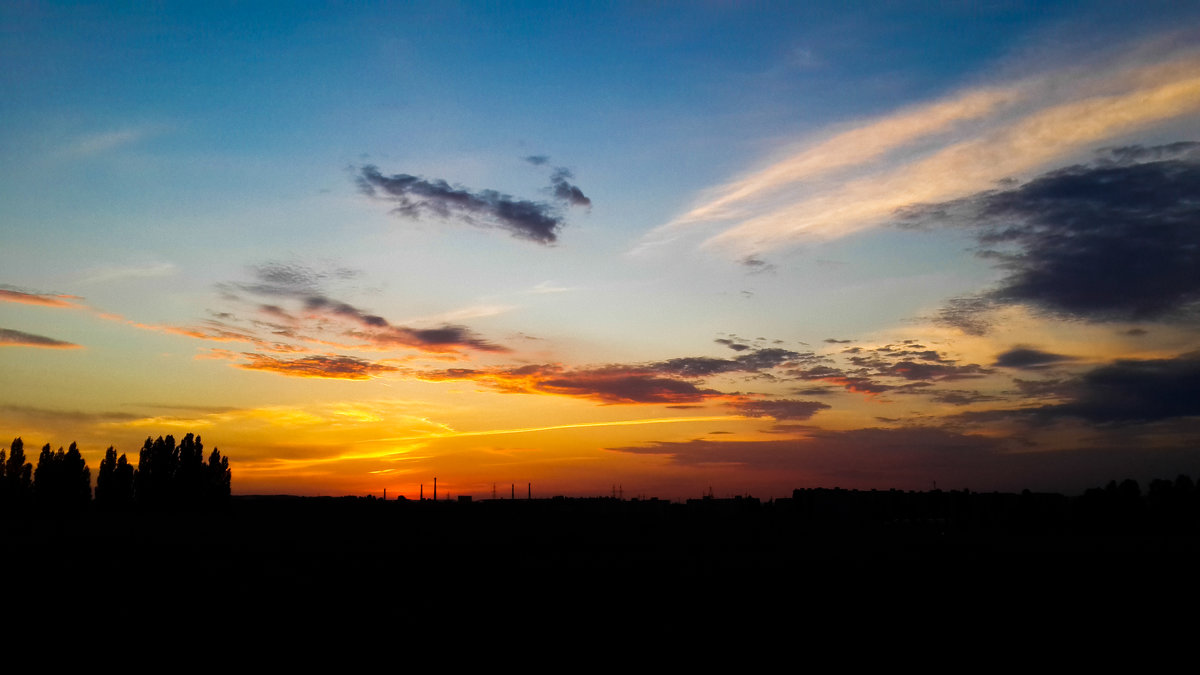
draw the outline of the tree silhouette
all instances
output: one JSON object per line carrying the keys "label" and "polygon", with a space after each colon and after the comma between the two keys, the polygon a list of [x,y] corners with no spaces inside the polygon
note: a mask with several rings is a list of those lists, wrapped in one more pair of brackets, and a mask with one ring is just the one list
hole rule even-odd
{"label": "tree silhouette", "polygon": [[86,507],[91,500],[90,470],[78,449],[76,443],[72,443],[65,453],[61,447],[57,452],[52,452],[48,443],[44,446],[39,457],[38,464],[33,474],[33,490],[39,504],[45,507],[72,509]]}
{"label": "tree silhouette", "polygon": [[218,503],[227,500],[230,495],[231,477],[228,460],[215,447],[206,465],[203,458],[203,445],[201,437],[188,433],[177,446],[172,435],[155,439],[147,438],[141,451],[134,481],[134,491],[138,505],[157,508],[169,507],[190,508],[203,504]]}
{"label": "tree silhouette", "polygon": [[13,440],[4,467],[3,481],[4,485],[3,494],[4,499],[11,504],[20,504],[25,502],[31,494],[32,488],[32,465],[25,461],[22,439],[18,437]]}
{"label": "tree silhouette", "polygon": [[165,439],[161,436],[156,440],[147,438],[140,452],[137,470],[135,474],[135,493],[137,502],[142,506],[163,507],[170,501],[172,484],[178,459],[178,453],[173,436],[168,435]]}
{"label": "tree silhouette", "polygon": [[229,465],[228,457],[222,457],[215,447],[205,468],[205,495],[207,501],[218,502],[227,500],[231,493],[231,472]]}
{"label": "tree silhouette", "polygon": [[121,454],[118,460],[115,449],[111,446],[106,451],[105,457],[100,464],[95,493],[96,504],[104,508],[123,508],[132,504],[134,497],[134,469],[128,462],[125,454]]}

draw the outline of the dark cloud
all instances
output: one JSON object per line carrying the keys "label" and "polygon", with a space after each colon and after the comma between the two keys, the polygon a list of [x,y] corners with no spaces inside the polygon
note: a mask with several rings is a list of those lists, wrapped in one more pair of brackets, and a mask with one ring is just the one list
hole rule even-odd
{"label": "dark cloud", "polygon": [[854,340],[848,339],[825,338],[824,342],[832,344],[844,344],[853,342]]}
{"label": "dark cloud", "polygon": [[738,464],[747,468],[768,471],[792,471],[802,473],[806,484],[826,487],[897,488],[929,488],[931,479],[952,486],[958,481],[988,475],[987,468],[995,462],[1003,443],[996,439],[932,428],[916,427],[893,429],[872,428],[838,431],[802,427],[788,431],[803,434],[803,438],[781,438],[759,441],[727,441],[703,439],[681,442],[658,442],[644,446],[609,448],[614,451],[636,454],[665,455],[678,464],[696,466]]}
{"label": "dark cloud", "polygon": [[39,407],[2,404],[0,409],[10,416],[49,422],[93,423],[98,422],[127,421],[143,418],[143,416],[131,413],[114,411],[88,412],[76,410],[70,410],[43,408]]}
{"label": "dark cloud", "polygon": [[679,404],[696,403],[711,399],[730,398],[727,394],[711,389],[703,389],[688,381],[664,377],[657,373],[635,367],[617,365],[586,369],[566,369],[556,365],[531,365],[517,368],[473,369],[452,369],[414,374],[419,378],[429,381],[469,380],[479,382],[501,393],[548,394],[584,398],[607,404]]}
{"label": "dark cloud", "polygon": [[893,385],[884,384],[861,374],[857,371],[848,371],[844,369],[826,365],[817,365],[812,367],[788,370],[785,374],[799,380],[824,382],[836,385],[854,393],[877,394],[893,389]]}
{"label": "dark cloud", "polygon": [[1194,353],[1172,359],[1142,360],[1122,360],[1093,370],[1080,377],[1074,401],[1044,411],[1051,414],[1072,416],[1098,423],[1133,423],[1200,415],[1200,354]]}
{"label": "dark cloud", "polygon": [[731,339],[722,339],[720,338],[713,341],[719,344],[722,344],[735,351],[743,351],[753,348],[749,345],[737,342]]}
{"label": "dark cloud", "polygon": [[[916,339],[907,339],[896,343],[875,347],[859,346],[841,349],[837,355],[816,357],[782,372],[782,376],[809,382],[820,382],[838,386],[850,392],[871,395],[882,394],[886,392],[898,394],[919,394],[942,397],[941,402],[961,404],[969,399],[984,400],[961,390],[938,390],[931,388],[935,383],[980,378],[993,372],[977,364],[960,364],[945,353],[928,347]],[[828,388],[814,387],[797,390],[799,395],[819,395],[832,393]],[[840,344],[846,341],[831,338],[824,340],[830,344]]]}
{"label": "dark cloud", "polygon": [[993,290],[974,298],[961,298],[944,308],[941,319],[973,334],[987,331],[985,313],[997,305],[1024,304],[1054,315],[1093,321],[1194,320],[1200,317],[1200,143],[1177,143],[1153,147],[1132,146],[1110,150],[1094,163],[1072,166],[1048,173],[1017,187],[982,193],[957,202],[914,209],[900,216],[911,222],[960,224],[975,228],[982,256],[993,261],[1006,275]]}
{"label": "dark cloud", "polygon": [[971,364],[962,366],[925,363],[906,360],[891,365],[879,373],[902,378],[906,380],[917,381],[955,380],[981,377],[992,372],[976,364]]}
{"label": "dark cloud", "polygon": [[350,319],[369,327],[383,328],[389,325],[385,319],[376,315],[368,314],[361,310],[346,303],[335,301],[320,295],[312,295],[304,298],[305,309],[311,311],[318,311]]}
{"label": "dark cloud", "polygon": [[987,334],[993,326],[988,314],[997,307],[997,303],[989,298],[968,296],[950,299],[940,310],[935,320],[940,323],[955,327],[969,335],[981,336]]}
{"label": "dark cloud", "polygon": [[572,172],[565,168],[560,167],[555,169],[551,177],[551,186],[552,192],[556,199],[563,201],[573,206],[591,207],[592,201],[577,187],[568,181],[573,178]]}
{"label": "dark cloud", "polygon": [[[358,186],[367,195],[389,200],[397,204],[395,212],[407,217],[418,218],[427,213],[446,219],[453,218],[479,227],[499,227],[508,231],[514,236],[546,245],[555,243],[564,221],[558,209],[550,204],[515,198],[492,190],[471,191],[465,188],[452,186],[444,180],[436,179],[430,180],[406,174],[384,175],[375,167],[368,165],[361,168],[357,177]],[[552,178],[552,191],[558,199],[572,205],[590,205],[590,200],[576,187],[566,181],[571,173],[557,169]]]}
{"label": "dark cloud", "polygon": [[546,165],[549,161],[549,157],[545,155],[530,155],[521,159],[535,166],[539,166]]}
{"label": "dark cloud", "polygon": [[[708,357],[684,357],[646,364],[616,364],[591,368],[567,369],[557,365],[531,365],[518,367],[483,369],[452,369],[414,374],[419,378],[433,381],[452,380],[473,380],[504,393],[556,394],[590,399],[608,404],[646,403],[675,405],[698,403],[713,399],[742,400],[738,395],[701,387],[694,381],[717,375],[736,372],[767,376],[765,372],[785,364],[792,364],[818,358],[811,353],[801,353],[779,348],[761,348],[727,359]],[[779,404],[777,409],[782,415],[791,406],[792,414],[800,414],[800,402]],[[766,417],[772,414],[750,406],[747,410]],[[810,402],[805,404],[819,409],[826,404]]]}
{"label": "dark cloud", "polygon": [[351,334],[379,345],[397,345],[416,348],[426,351],[441,352],[450,352],[462,348],[488,352],[509,352],[508,348],[490,342],[479,337],[472,331],[466,327],[454,325],[444,325],[438,328],[418,329],[396,326],[385,326],[386,330],[371,332],[356,332]]}
{"label": "dark cloud", "polygon": [[365,380],[376,374],[397,371],[396,367],[367,361],[355,357],[339,355],[311,356],[294,359],[277,358],[255,353],[244,353],[247,362],[235,364],[238,368],[272,372],[288,376],[339,379]]}
{"label": "dark cloud", "polygon": [[360,272],[349,268],[336,268],[329,270],[319,270],[297,263],[270,262],[250,268],[256,282],[245,284],[233,284],[238,288],[258,295],[277,296],[300,296],[317,293],[330,280],[342,280],[356,278]]}
{"label": "dark cloud", "polygon": [[73,343],[62,341],[47,337],[10,329],[0,328],[0,346],[19,346],[60,349],[72,349],[81,348],[81,346]]}
{"label": "dark cloud", "polygon": [[1195,157],[1200,149],[1200,143],[1187,141],[1149,147],[1134,145],[1103,149],[1099,152],[1108,157],[1102,157],[1101,162],[1108,160],[1118,165],[1174,159],[1180,157]]}
{"label": "dark cloud", "polygon": [[722,373],[739,372],[755,372],[771,369],[795,361],[807,361],[818,358],[812,352],[801,353],[779,348],[764,348],[748,352],[731,359],[724,359],[709,357],[681,357],[651,364],[649,368],[658,372],[684,377],[706,377]]}
{"label": "dark cloud", "polygon": [[844,349],[841,353],[857,355],[848,359],[852,363],[859,365],[868,365],[879,368],[891,367],[887,359],[914,359],[946,364],[955,364],[955,360],[950,358],[944,353],[929,348],[915,340],[905,340],[898,344],[889,344],[874,348],[857,347]]}
{"label": "dark cloud", "polygon": [[[387,319],[345,302],[328,297],[323,290],[324,283],[331,279],[349,279],[358,275],[354,270],[339,268],[329,272],[319,271],[298,264],[268,263],[254,268],[255,282],[224,284],[225,288],[235,288],[248,294],[278,298],[290,298],[300,303],[302,312],[291,312],[275,303],[258,304],[258,311],[274,319],[296,324],[308,319],[338,318],[359,326],[342,332],[344,336],[363,341],[375,346],[403,346],[431,352],[451,352],[461,349],[506,353],[508,349],[485,340],[463,326],[451,325],[429,328],[414,328],[391,324]],[[226,330],[214,332],[210,330],[207,335],[217,340],[223,337],[259,344],[263,340],[246,334]],[[268,324],[276,334],[302,340],[310,340],[293,332],[288,325]]]}
{"label": "dark cloud", "polygon": [[1015,377],[1013,381],[1022,397],[1031,399],[1038,398],[1058,398],[1066,395],[1067,391],[1066,381],[1061,379],[1047,380],[1023,380]]}
{"label": "dark cloud", "polygon": [[773,264],[768,262],[754,255],[749,255],[742,258],[739,263],[748,268],[752,274],[756,274],[775,271],[778,268]]}
{"label": "dark cloud", "polygon": [[782,399],[778,400],[754,401],[735,402],[730,405],[741,414],[751,417],[769,417],[779,420],[805,420],[810,418],[819,411],[832,407],[827,404],[815,401],[805,401],[789,399]]}
{"label": "dark cloud", "polygon": [[834,387],[816,386],[814,387],[806,387],[793,390],[793,394],[804,396],[826,396],[831,395],[837,391]]}
{"label": "dark cloud", "polygon": [[982,393],[978,391],[964,390],[933,390],[926,392],[919,392],[929,396],[931,400],[938,402],[956,406],[962,406],[982,402],[987,402],[1001,400],[996,396]]}
{"label": "dark cloud", "polygon": [[1200,416],[1200,353],[1191,353],[1174,358],[1147,360],[1121,360],[1094,369],[1072,380],[1034,381],[1016,381],[1026,395],[1051,396],[1067,399],[1062,403],[1010,410],[1002,410],[963,414],[964,420],[987,421],[998,419],[1023,419],[1031,421],[1046,422],[1066,418],[1080,419],[1093,424],[1116,426],[1155,422],[1168,419]]}
{"label": "dark cloud", "polygon": [[136,403],[138,404],[130,404],[142,408],[146,408],[197,413],[204,414],[218,414],[232,412],[240,409],[229,406],[213,406],[185,404]]}
{"label": "dark cloud", "polygon": [[1180,467],[1200,464],[1200,449],[1178,444],[1159,447],[1149,453],[1141,446],[1120,444],[1079,447],[1050,452],[1012,452],[1011,440],[932,427],[911,427],[826,430],[804,427],[791,429],[793,436],[759,440],[722,440],[703,438],[680,442],[658,442],[643,446],[609,448],[616,452],[663,456],[680,465],[719,468],[735,465],[794,480],[794,487],[930,490],[935,484],[939,488],[1016,492],[1024,489],[1073,493],[1107,482],[1115,476],[1141,480],[1178,474]]}
{"label": "dark cloud", "polygon": [[994,366],[1030,370],[1043,369],[1066,362],[1075,361],[1075,357],[1068,356],[1046,352],[1027,347],[1015,347],[997,356]]}

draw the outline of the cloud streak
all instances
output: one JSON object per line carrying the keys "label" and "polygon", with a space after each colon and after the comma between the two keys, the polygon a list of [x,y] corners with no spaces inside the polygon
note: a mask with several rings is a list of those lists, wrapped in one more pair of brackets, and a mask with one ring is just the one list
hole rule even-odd
{"label": "cloud streak", "polygon": [[777,400],[747,401],[732,403],[732,407],[744,415],[750,417],[768,417],[778,420],[807,420],[821,410],[830,409],[830,405],[820,402],[789,399],[781,399]]}
{"label": "cloud streak", "polygon": [[[443,179],[427,179],[407,174],[384,175],[374,166],[360,167],[356,180],[361,191],[366,195],[395,203],[394,212],[402,216],[416,219],[428,214],[447,220],[453,219],[480,227],[495,227],[506,230],[514,237],[546,245],[555,244],[565,221],[560,208],[553,204],[517,198],[492,190],[475,191],[459,186],[453,186]],[[555,170],[551,178],[551,193],[558,202],[573,206],[590,206],[591,202],[578,187],[568,181],[572,176],[568,170],[560,168]],[[542,156],[525,159],[536,165],[544,162]]]}
{"label": "cloud streak", "polygon": [[292,359],[279,358],[255,353],[242,353],[247,362],[233,364],[240,369],[271,372],[283,375],[297,377],[336,379],[365,380],[382,373],[394,372],[400,369],[393,366],[371,362],[351,356],[337,355],[310,356]]}
{"label": "cloud streak", "polygon": [[762,348],[728,359],[705,357],[684,357],[643,364],[616,364],[587,368],[567,368],[556,363],[482,369],[455,368],[436,371],[413,371],[413,376],[426,381],[475,381],[501,393],[546,394],[588,399],[604,404],[648,404],[683,405],[722,401],[745,417],[771,417],[777,419],[806,419],[829,405],[819,402],[788,400],[758,401],[738,393],[729,393],[704,387],[700,383],[711,377],[735,373],[744,373],[771,378],[769,371],[785,365],[795,367],[820,358],[811,353],[801,353],[779,348]]}
{"label": "cloud streak", "polygon": [[47,337],[6,328],[0,328],[0,347],[7,346],[16,346],[61,349],[79,349],[80,345]]}
{"label": "cloud streak", "polygon": [[79,302],[82,298],[78,296],[70,295],[39,294],[22,292],[13,290],[0,289],[0,302],[9,302],[50,307],[76,309],[86,308]]}
{"label": "cloud streak", "polygon": [[[303,266],[272,263],[254,268],[255,281],[247,283],[235,283],[222,285],[228,294],[236,297],[234,291],[271,299],[271,302],[258,304],[256,309],[274,335],[304,342],[326,344],[337,347],[351,347],[349,340],[360,346],[375,348],[410,348],[433,353],[454,353],[464,349],[474,351],[500,353],[510,351],[505,347],[489,342],[463,326],[451,324],[429,327],[413,327],[393,324],[385,318],[346,302],[329,297],[321,287],[328,278],[349,278],[355,274],[352,270],[338,269],[331,273],[320,273]],[[317,339],[308,334],[331,331],[337,332],[332,340]],[[291,300],[295,307],[283,308],[281,299]],[[248,336],[251,342],[262,339]]]}
{"label": "cloud streak", "polygon": [[475,381],[501,393],[544,394],[588,399],[604,404],[680,404],[699,403],[711,400],[731,400],[738,397],[717,390],[702,388],[689,381],[663,376],[652,369],[615,365],[596,368],[568,369],[558,365],[530,365],[514,368],[474,369],[451,369],[413,373],[417,378],[428,381]]}
{"label": "cloud streak", "polygon": [[998,355],[993,366],[1000,367],[1027,370],[1038,370],[1052,367],[1076,360],[1075,357],[1047,352],[1028,347],[1015,347]]}
{"label": "cloud streak", "polygon": [[724,229],[706,240],[705,246],[729,251],[738,259],[809,238],[837,238],[888,222],[897,211],[914,204],[952,200],[992,187],[998,181],[1052,165],[1095,146],[1200,111],[1200,55],[1193,50],[1177,50],[1158,59],[1127,64],[1101,64],[1093,75],[1078,69],[1064,69],[1015,82],[961,92],[863,124],[807,146],[766,167],[716,189],[701,204],[645,237],[639,249],[674,239],[684,227],[725,221]]}

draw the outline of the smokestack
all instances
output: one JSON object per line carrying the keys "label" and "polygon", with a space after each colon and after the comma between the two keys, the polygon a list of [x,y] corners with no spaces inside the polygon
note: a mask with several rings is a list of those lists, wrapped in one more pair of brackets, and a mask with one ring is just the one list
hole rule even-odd
{"label": "smokestack", "polygon": [[433,490],[433,499],[436,503],[437,495],[437,479],[438,478],[434,477]]}
{"label": "smokestack", "polygon": [[511,484],[510,485],[510,498],[514,500],[515,500],[515,483]]}
{"label": "smokestack", "polygon": [[531,499],[531,482],[527,484],[527,499]]}
{"label": "smokestack", "polygon": [[423,484],[421,484],[420,487],[419,499],[423,501]]}

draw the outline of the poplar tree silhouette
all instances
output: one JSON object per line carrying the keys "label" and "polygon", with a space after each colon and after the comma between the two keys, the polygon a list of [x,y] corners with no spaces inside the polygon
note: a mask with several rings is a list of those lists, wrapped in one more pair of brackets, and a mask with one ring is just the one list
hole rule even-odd
{"label": "poplar tree silhouette", "polygon": [[138,467],[135,476],[135,493],[138,504],[143,506],[160,507],[167,505],[171,495],[171,489],[178,457],[178,453],[173,436],[168,435],[165,439],[161,436],[156,440],[147,438],[139,455]]}
{"label": "poplar tree silhouette", "polygon": [[218,449],[214,448],[205,470],[205,490],[206,500],[217,503],[229,500],[231,492],[231,472],[228,457],[221,457]]}
{"label": "poplar tree silhouette", "polygon": [[147,438],[141,451],[134,479],[134,491],[138,505],[157,508],[170,507],[190,508],[203,504],[212,504],[227,500],[230,495],[231,475],[227,458],[220,455],[219,450],[214,449],[206,465],[203,459],[203,445],[201,437],[188,433],[177,447],[174,436],[160,437],[154,440]]}
{"label": "poplar tree silhouette", "polygon": [[95,494],[95,500],[98,506],[105,508],[113,508],[118,509],[125,508],[132,504],[134,499],[134,467],[128,463],[126,456],[122,453],[118,459],[115,449],[111,445],[106,451],[105,457],[101,462],[98,473]]}
{"label": "poplar tree silhouette", "polygon": [[52,452],[49,443],[44,446],[33,474],[33,491],[39,504],[44,507],[59,509],[74,509],[83,508],[90,504],[91,496],[90,470],[78,449],[77,444],[73,442],[65,453],[61,447],[57,452]]}
{"label": "poplar tree silhouette", "polygon": [[4,500],[10,504],[20,504],[25,502],[29,497],[32,491],[32,464],[26,462],[23,447],[23,440],[19,437],[12,441],[7,458],[4,462],[2,495]]}

